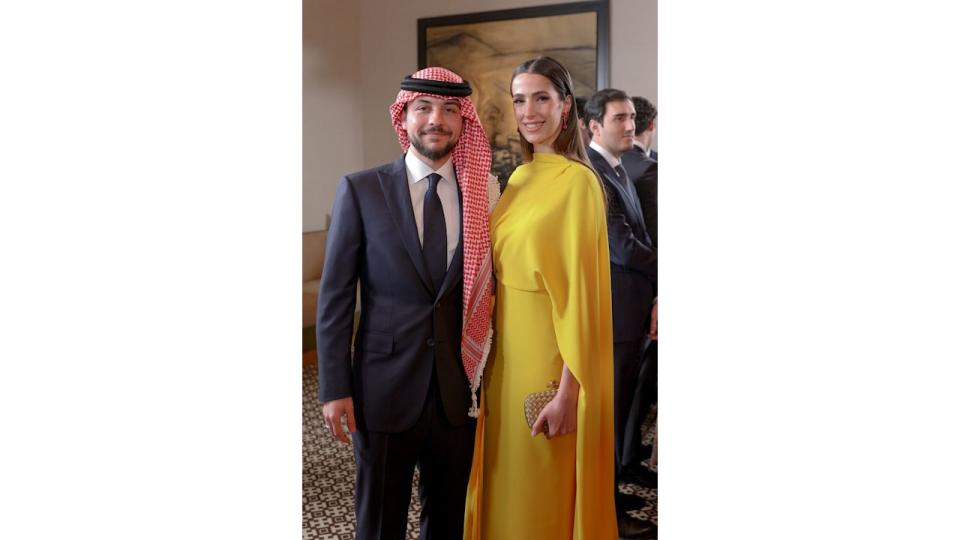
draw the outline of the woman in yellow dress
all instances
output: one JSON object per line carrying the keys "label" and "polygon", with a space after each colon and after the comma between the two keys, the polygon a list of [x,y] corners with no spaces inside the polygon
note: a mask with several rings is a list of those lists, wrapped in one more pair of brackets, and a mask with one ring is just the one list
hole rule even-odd
{"label": "woman in yellow dress", "polygon": [[[589,165],[577,121],[571,75],[553,58],[539,57],[517,66],[510,85],[524,159],[512,176],[490,219],[496,289],[494,347],[486,369],[467,504],[464,539],[469,540],[613,540],[618,537],[614,505],[613,375],[611,289],[604,192],[599,178]],[[559,381],[559,392],[544,408],[531,429],[524,419],[524,397],[545,390],[550,381]]]}

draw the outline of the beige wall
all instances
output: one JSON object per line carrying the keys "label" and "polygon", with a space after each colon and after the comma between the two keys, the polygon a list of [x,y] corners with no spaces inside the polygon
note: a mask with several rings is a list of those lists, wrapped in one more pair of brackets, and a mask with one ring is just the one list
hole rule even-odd
{"label": "beige wall", "polygon": [[360,9],[357,3],[338,0],[303,0],[303,138],[303,231],[311,231],[325,228],[325,217],[331,210],[339,176],[363,168],[363,130],[361,126],[362,103],[357,89],[361,85],[360,70]]}
{"label": "beige wall", "polygon": [[[417,69],[417,18],[562,3],[558,0],[357,0],[351,3],[326,0],[304,0],[304,203],[304,231],[322,227],[324,215],[330,212],[337,183],[340,175],[394,160],[400,155],[400,148],[389,122],[387,108],[395,98],[400,80]],[[657,0],[611,0],[611,85],[634,95],[644,95],[657,104]],[[314,63],[308,80],[308,61]],[[325,62],[333,69],[323,69]]]}
{"label": "beige wall", "polygon": [[650,99],[654,104],[658,104],[657,84],[658,78],[657,57],[658,53],[657,14],[657,0],[611,0],[611,86],[626,91],[630,96],[638,95]]}

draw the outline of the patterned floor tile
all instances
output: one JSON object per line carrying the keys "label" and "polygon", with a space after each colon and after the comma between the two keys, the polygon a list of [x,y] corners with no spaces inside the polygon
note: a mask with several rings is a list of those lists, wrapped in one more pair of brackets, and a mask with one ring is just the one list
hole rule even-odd
{"label": "patterned floor tile", "polygon": [[[323,426],[321,407],[318,398],[316,363],[305,363],[303,371],[303,441],[302,458],[303,468],[302,491],[303,497],[302,520],[302,540],[353,540],[355,531],[354,510],[354,482],[355,468],[351,446],[336,441]],[[629,484],[621,484],[620,490],[625,493],[637,495],[648,501],[643,509],[629,512],[633,517],[657,523],[657,490]],[[408,518],[407,540],[416,540],[419,536],[419,522],[420,506],[416,494],[419,477],[415,475]],[[652,444],[652,414],[644,425],[645,435],[644,444]]]}

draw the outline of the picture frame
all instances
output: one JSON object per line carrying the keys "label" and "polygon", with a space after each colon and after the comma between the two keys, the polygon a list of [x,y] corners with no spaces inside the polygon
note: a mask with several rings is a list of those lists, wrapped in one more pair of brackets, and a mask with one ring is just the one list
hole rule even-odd
{"label": "picture frame", "polygon": [[610,62],[609,4],[607,0],[549,5],[418,19],[418,69],[430,66],[444,67],[453,71],[469,81],[473,89],[472,99],[493,151],[493,171],[503,186],[515,168],[521,164],[520,139],[513,111],[509,85],[513,70],[523,62],[540,55],[550,56],[558,60],[572,74],[575,96],[589,97],[597,90],[609,86]]}

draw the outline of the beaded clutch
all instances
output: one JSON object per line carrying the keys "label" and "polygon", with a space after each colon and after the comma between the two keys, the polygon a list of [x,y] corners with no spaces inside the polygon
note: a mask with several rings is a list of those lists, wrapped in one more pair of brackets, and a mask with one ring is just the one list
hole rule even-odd
{"label": "beaded clutch", "polygon": [[[524,414],[527,425],[532,429],[535,422],[540,413],[547,404],[557,395],[559,386],[558,381],[550,381],[547,385],[547,390],[533,393],[527,395],[524,400]],[[548,426],[544,422],[543,432],[548,431]]]}

